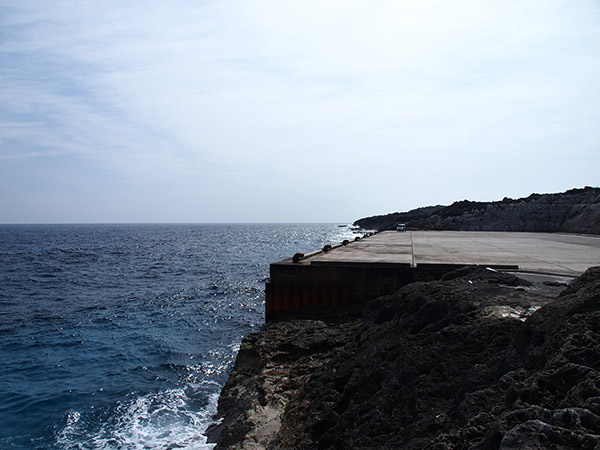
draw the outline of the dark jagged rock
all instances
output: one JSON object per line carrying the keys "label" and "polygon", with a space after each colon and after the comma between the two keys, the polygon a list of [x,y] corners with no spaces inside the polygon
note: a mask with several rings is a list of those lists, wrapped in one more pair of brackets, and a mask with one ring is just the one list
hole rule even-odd
{"label": "dark jagged rock", "polygon": [[370,217],[357,220],[354,224],[364,229],[393,230],[397,223],[405,223],[409,229],[482,231],[566,232],[571,233],[600,234],[600,188],[586,187],[581,189],[573,189],[563,193],[549,194],[533,194],[528,197],[515,200],[506,198],[496,202],[475,202],[463,200],[448,206],[436,206],[421,208],[407,212]]}
{"label": "dark jagged rock", "polygon": [[269,325],[245,341],[232,374],[221,395],[220,412],[225,415],[217,448],[324,449],[368,448],[401,449],[514,449],[519,448],[542,449],[600,448],[600,268],[592,268],[561,292],[559,287],[549,298],[548,287],[526,282],[513,276],[471,267],[447,276],[445,280],[407,285],[395,294],[368,302],[361,321],[331,322],[300,320]]}
{"label": "dark jagged rock", "polygon": [[218,442],[216,449],[238,449],[242,450],[266,448],[280,428],[283,415],[287,404],[302,386],[315,369],[329,361],[348,340],[358,325],[358,321],[354,319],[326,323],[320,320],[294,320],[279,322],[271,322],[259,332],[251,334],[243,341],[233,369],[219,399],[218,416],[225,416],[221,422],[210,427],[207,433],[210,442]]}

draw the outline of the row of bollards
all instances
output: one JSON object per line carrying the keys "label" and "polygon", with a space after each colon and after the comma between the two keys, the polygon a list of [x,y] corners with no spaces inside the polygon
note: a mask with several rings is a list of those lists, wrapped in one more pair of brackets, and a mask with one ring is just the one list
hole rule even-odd
{"label": "row of bollards", "polygon": [[[345,246],[351,243],[349,240],[345,240],[340,244],[333,246],[327,243],[319,252],[327,253],[332,250],[340,246]],[[307,256],[303,253],[299,252],[294,254],[292,258],[292,263],[300,263],[304,259],[314,255],[316,253],[312,253]],[[370,237],[378,233],[378,231],[366,232],[362,237],[357,235],[354,240],[356,242],[362,239]]]}

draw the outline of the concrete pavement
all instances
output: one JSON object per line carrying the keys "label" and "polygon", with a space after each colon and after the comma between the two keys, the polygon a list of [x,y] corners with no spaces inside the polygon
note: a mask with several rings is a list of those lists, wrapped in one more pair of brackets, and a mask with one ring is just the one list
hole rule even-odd
{"label": "concrete pavement", "polygon": [[419,231],[397,232],[392,231],[381,233],[338,247],[327,253],[320,253],[307,259],[303,262],[317,265],[326,264],[355,263],[374,264],[408,264],[412,267],[427,265],[482,265],[501,268],[512,268],[527,272],[535,272],[571,276],[578,276],[591,266],[600,265],[600,236],[551,233],[487,232],[451,231]]}

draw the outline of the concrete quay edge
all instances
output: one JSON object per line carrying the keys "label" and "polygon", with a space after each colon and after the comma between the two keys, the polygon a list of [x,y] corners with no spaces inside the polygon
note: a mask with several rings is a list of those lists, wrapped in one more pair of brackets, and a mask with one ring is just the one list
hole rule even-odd
{"label": "concrete quay edge", "polygon": [[391,294],[404,285],[414,281],[426,281],[440,278],[447,272],[469,265],[477,265],[501,271],[520,272],[524,274],[572,278],[578,276],[591,266],[600,264],[600,236],[556,233],[425,231],[375,233],[358,240],[332,246],[306,254],[295,263],[292,258],[270,264],[270,278],[266,286],[265,317],[267,321],[304,310],[339,309],[383,295]]}

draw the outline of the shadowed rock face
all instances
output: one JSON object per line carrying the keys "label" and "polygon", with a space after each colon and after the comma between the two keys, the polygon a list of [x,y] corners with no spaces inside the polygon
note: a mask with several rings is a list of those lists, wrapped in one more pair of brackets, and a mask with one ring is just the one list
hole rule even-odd
{"label": "shadowed rock face", "polygon": [[600,188],[587,187],[582,189],[573,189],[563,193],[549,194],[533,194],[528,197],[514,200],[506,198],[497,202],[482,202],[460,201],[448,206],[436,206],[421,208],[407,212],[376,216],[357,220],[354,224],[366,229],[375,229],[379,230],[394,229],[397,223],[405,223],[408,228],[432,230],[491,231],[558,232],[592,234],[600,234]]}
{"label": "shadowed rock face", "polygon": [[[223,392],[219,411],[226,416],[218,448],[274,448],[323,449],[372,448],[427,449],[600,448],[600,268],[592,268],[561,292],[548,295],[548,288],[482,269],[469,269],[447,276],[445,280],[407,285],[394,295],[370,301],[361,319],[333,323],[300,320],[272,325],[246,340],[231,377]],[[256,432],[264,424],[252,420],[252,411],[277,405],[277,422],[257,439]]]}
{"label": "shadowed rock face", "polygon": [[286,407],[317,368],[326,363],[344,347],[360,323],[358,319],[346,320],[326,323],[320,320],[293,320],[269,323],[260,332],[251,334],[243,341],[233,369],[219,399],[219,416],[225,416],[220,423],[209,428],[207,434],[211,442],[219,442],[217,448],[240,449],[265,449],[280,430]]}

